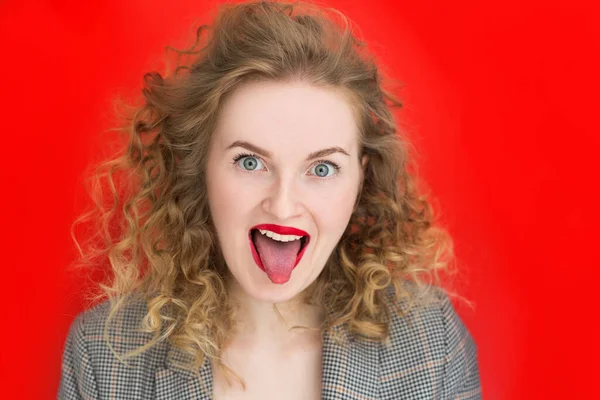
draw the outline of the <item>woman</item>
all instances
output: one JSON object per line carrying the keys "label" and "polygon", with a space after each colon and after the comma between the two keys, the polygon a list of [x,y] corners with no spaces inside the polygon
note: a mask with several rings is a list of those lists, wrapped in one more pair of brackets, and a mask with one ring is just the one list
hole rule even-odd
{"label": "woman", "polygon": [[[381,88],[381,75],[363,43],[354,37],[346,18],[334,10],[323,10],[309,4],[261,2],[222,6],[204,44],[204,26],[193,49],[178,54],[191,58],[169,75],[147,74],[143,103],[125,130],[129,141],[125,154],[103,165],[110,171],[105,173],[117,203],[108,211],[97,200],[100,226],[109,246],[90,249],[83,262],[106,254],[114,276],[104,287],[108,300],[79,315],[71,327],[64,353],[59,398],[220,399],[230,398],[283,399],[415,399],[480,398],[479,377],[475,344],[436,279],[447,268],[452,241],[434,224],[429,201],[419,195],[409,170],[408,145],[398,137],[389,107],[401,104]],[[111,219],[121,217],[122,231],[115,232]],[[116,170],[128,173],[123,180],[112,179]]]}

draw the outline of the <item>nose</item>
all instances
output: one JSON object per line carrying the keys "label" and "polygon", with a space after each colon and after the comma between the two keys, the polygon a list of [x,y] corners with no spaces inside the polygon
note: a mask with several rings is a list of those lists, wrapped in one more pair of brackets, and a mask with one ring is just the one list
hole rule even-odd
{"label": "nose", "polygon": [[281,221],[289,219],[297,215],[300,211],[300,200],[298,187],[298,183],[294,177],[278,177],[270,187],[262,204],[264,211],[274,216],[276,219]]}

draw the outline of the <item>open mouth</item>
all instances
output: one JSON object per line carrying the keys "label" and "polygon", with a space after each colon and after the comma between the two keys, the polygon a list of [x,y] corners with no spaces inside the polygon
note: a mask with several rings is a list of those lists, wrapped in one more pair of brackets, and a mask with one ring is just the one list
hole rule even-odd
{"label": "open mouth", "polygon": [[258,267],[265,272],[274,283],[286,283],[290,278],[292,270],[298,265],[310,241],[310,235],[304,231],[294,228],[268,224],[254,226],[249,232],[249,243],[254,260]]}

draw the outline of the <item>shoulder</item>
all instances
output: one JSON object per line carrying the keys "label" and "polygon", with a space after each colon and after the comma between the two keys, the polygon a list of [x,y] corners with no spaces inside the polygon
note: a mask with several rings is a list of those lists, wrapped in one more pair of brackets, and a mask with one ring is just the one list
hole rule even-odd
{"label": "shoulder", "polygon": [[131,300],[112,317],[110,302],[103,301],[92,308],[77,315],[70,327],[63,352],[62,371],[59,393],[59,398],[77,398],[68,395],[74,393],[86,394],[93,398],[93,393],[119,393],[126,397],[131,385],[138,387],[152,398],[154,376],[156,371],[164,367],[168,349],[166,343],[159,343],[144,351],[130,357],[125,356],[139,349],[151,341],[152,335],[138,330],[140,324],[147,311],[146,303],[140,300]]}
{"label": "shoulder", "polygon": [[145,302],[139,299],[130,299],[111,316],[111,303],[106,300],[79,314],[72,323],[69,334],[74,336],[76,342],[85,342],[88,351],[103,350],[111,347],[119,354],[124,354],[133,350],[146,343],[151,339],[151,335],[139,330],[140,325],[147,312],[147,306]]}
{"label": "shoulder", "polygon": [[[476,343],[455,309],[447,294],[441,288],[431,287],[427,303],[418,301],[411,305],[409,299],[391,303],[404,312],[404,316],[392,312],[389,343],[383,346],[381,354],[381,381],[390,385],[401,385],[406,388],[411,388],[411,383],[422,390],[427,389],[431,398],[454,398],[459,395],[468,398],[476,399],[480,397],[479,375]],[[393,289],[388,294],[388,301],[393,301]],[[408,392],[404,394],[410,398],[416,394]],[[414,292],[414,288],[409,287],[409,290]]]}

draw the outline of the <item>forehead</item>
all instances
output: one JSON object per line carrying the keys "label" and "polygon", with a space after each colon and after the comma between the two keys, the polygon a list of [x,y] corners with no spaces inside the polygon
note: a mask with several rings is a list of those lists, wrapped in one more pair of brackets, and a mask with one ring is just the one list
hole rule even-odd
{"label": "forehead", "polygon": [[348,99],[339,91],[329,88],[318,87],[298,80],[297,82],[252,82],[244,84],[228,96],[221,109],[217,126],[215,140],[226,146],[235,140],[245,140],[274,151],[289,149],[311,151],[330,146],[343,146],[349,151],[354,151],[358,144],[357,125]]}

